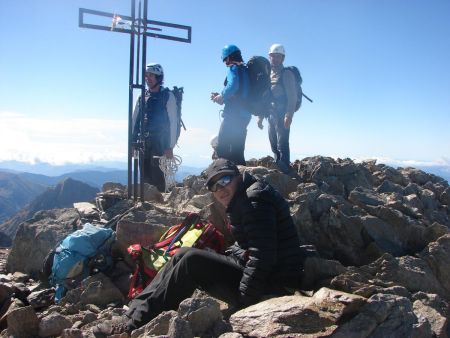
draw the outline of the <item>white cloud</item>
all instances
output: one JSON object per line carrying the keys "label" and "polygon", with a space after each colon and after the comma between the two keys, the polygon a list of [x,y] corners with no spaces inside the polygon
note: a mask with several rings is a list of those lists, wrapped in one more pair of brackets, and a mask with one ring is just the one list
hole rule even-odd
{"label": "white cloud", "polygon": [[57,118],[42,118],[28,117],[27,115],[9,112],[0,112],[0,161],[13,160],[32,163],[39,161],[57,165],[67,163],[85,163],[99,161],[126,161],[127,155],[127,120],[116,120],[76,118],[67,119]]}
{"label": "white cloud", "polygon": [[409,159],[405,160],[399,159],[395,159],[387,157],[373,156],[374,157],[359,158],[353,159],[357,162],[359,162],[370,159],[376,159],[378,164],[386,164],[391,166],[400,167],[450,167],[450,159],[443,157],[439,159],[430,161],[416,160]]}
{"label": "white cloud", "polygon": [[[37,118],[14,112],[0,112],[0,161],[14,160],[27,163],[45,162],[56,165],[68,163],[85,163],[109,161],[127,162],[127,120],[102,119],[94,118]],[[184,165],[199,166],[206,166],[211,162],[212,149],[210,143],[211,138],[217,134],[218,130],[189,127],[186,131],[182,130],[178,145],[173,152],[182,156]],[[443,157],[439,159],[427,161],[413,160],[399,160],[394,158],[379,156],[354,157],[350,152],[345,157],[349,157],[358,162],[369,159],[376,159],[378,163],[404,167],[450,167],[450,159]],[[245,152],[247,158],[260,158],[267,155],[272,155],[266,132],[249,128]],[[296,152],[294,139],[291,143],[291,160],[302,159],[309,156],[321,155],[336,158],[342,155],[308,153],[304,148],[302,153]]]}

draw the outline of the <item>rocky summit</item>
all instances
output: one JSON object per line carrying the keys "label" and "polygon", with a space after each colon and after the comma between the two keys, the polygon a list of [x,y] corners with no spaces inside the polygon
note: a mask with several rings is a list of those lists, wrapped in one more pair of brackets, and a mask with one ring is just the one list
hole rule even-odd
{"label": "rocky summit", "polygon": [[[293,218],[304,248],[303,279],[294,296],[268,297],[259,303],[237,311],[197,290],[192,296],[181,303],[177,311],[164,312],[145,326],[133,332],[131,337],[215,337],[228,338],[251,337],[340,337],[344,338],[383,337],[450,337],[450,186],[443,178],[412,168],[393,168],[370,160],[360,163],[347,159],[336,159],[317,156],[295,161],[289,175],[278,172],[271,158],[249,161],[242,169],[262,177],[280,191],[289,202]],[[212,195],[204,187],[205,178],[200,175],[187,177],[168,193],[161,194],[153,186],[146,186],[144,201],[136,203],[127,199],[126,187],[112,183],[105,184],[93,203],[75,203],[73,208],[39,211],[30,219],[20,224],[10,249],[4,252],[3,273],[0,277],[0,324],[3,337],[92,337],[91,328],[98,323],[122,314],[128,301],[126,297],[133,264],[125,249],[131,244],[149,245],[157,241],[169,226],[180,222],[189,212],[196,212],[209,219],[223,232],[228,243],[233,241],[224,223],[224,210],[214,202]],[[41,271],[45,257],[61,240],[87,222],[102,226],[113,225],[116,230],[116,264],[112,273],[91,275],[57,304],[53,302],[54,291],[46,282],[46,274]]]}

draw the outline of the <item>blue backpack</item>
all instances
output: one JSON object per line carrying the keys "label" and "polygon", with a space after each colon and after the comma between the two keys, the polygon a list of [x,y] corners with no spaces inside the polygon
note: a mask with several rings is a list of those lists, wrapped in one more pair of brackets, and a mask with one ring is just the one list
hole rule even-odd
{"label": "blue backpack", "polygon": [[115,239],[115,233],[112,229],[98,227],[86,222],[82,229],[76,231],[69,235],[56,247],[53,258],[53,262],[49,280],[50,284],[56,288],[55,299],[56,303],[64,296],[68,289],[76,288],[84,278],[88,277],[92,272],[105,271],[112,267],[113,261],[111,254],[111,247]]}

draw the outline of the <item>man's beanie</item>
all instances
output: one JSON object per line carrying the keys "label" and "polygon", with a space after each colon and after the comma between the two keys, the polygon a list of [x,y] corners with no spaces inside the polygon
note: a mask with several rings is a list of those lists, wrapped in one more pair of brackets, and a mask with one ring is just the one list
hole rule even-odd
{"label": "man's beanie", "polygon": [[210,183],[211,179],[220,174],[222,175],[220,176],[231,175],[238,175],[239,171],[236,165],[231,161],[223,158],[219,158],[219,159],[214,160],[212,164],[206,169],[207,180],[206,181],[206,187]]}

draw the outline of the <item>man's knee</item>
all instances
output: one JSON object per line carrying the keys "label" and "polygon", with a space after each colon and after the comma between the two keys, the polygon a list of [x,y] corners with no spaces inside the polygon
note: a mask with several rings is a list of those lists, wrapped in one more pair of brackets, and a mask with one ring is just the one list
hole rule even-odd
{"label": "man's knee", "polygon": [[179,261],[180,267],[183,266],[189,270],[190,272],[195,273],[195,270],[199,269],[202,271],[204,271],[206,267],[211,260],[211,259],[208,255],[208,251],[192,248],[181,248],[173,258],[177,257],[178,261]]}

